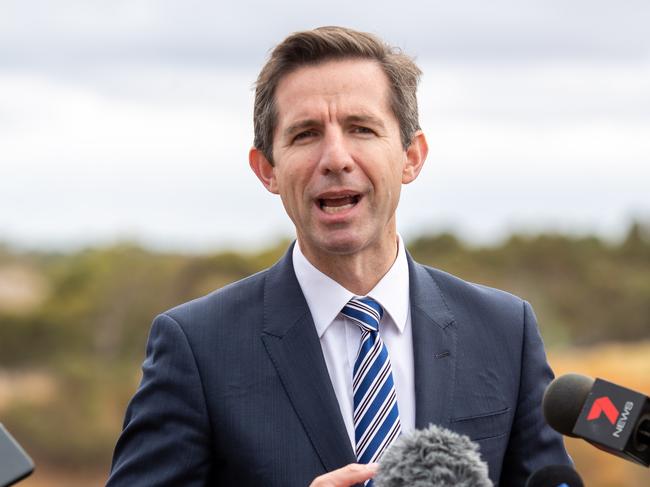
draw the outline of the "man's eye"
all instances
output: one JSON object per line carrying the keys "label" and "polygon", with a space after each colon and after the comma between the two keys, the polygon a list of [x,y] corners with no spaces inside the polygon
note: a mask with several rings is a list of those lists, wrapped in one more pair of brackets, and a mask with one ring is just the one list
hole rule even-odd
{"label": "man's eye", "polygon": [[371,129],[367,127],[364,127],[360,126],[358,127],[354,127],[353,132],[361,134],[374,134],[375,132]]}
{"label": "man's eye", "polygon": [[306,139],[312,137],[316,135],[316,132],[311,130],[307,130],[299,133],[294,136],[293,141],[295,142]]}

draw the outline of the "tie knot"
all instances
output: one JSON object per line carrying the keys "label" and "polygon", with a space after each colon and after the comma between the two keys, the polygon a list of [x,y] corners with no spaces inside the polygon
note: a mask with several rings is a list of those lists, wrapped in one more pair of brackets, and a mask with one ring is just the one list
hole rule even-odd
{"label": "tie knot", "polygon": [[379,322],[383,314],[383,309],[379,303],[371,298],[367,297],[362,298],[353,298],[343,307],[342,314],[351,319],[361,327],[365,331],[377,332],[379,327]]}

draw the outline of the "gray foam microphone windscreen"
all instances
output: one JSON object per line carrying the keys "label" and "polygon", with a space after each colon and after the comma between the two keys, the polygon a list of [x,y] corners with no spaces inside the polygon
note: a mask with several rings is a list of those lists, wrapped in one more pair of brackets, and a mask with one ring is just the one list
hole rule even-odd
{"label": "gray foam microphone windscreen", "polygon": [[487,464],[481,459],[477,445],[467,437],[431,424],[427,429],[413,431],[402,435],[386,452],[381,459],[379,470],[374,480],[375,487],[492,487],[493,483],[489,480]]}

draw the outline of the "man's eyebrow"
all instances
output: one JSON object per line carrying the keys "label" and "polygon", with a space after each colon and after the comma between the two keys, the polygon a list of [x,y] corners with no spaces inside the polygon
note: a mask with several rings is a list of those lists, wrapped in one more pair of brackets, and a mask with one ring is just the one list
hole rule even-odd
{"label": "man's eyebrow", "polygon": [[[372,115],[362,114],[356,114],[345,117],[344,122],[347,124],[368,124],[376,126],[380,128],[385,128],[384,122],[379,118]],[[320,121],[315,119],[303,119],[305,120],[300,120],[288,126],[283,132],[283,136],[290,136],[297,132],[309,128],[320,127],[324,124]]]}

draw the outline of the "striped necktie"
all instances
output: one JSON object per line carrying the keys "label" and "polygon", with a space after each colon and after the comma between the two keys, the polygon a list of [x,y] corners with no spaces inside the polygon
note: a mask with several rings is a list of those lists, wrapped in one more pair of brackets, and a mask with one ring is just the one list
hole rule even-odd
{"label": "striped necktie", "polygon": [[[379,334],[379,323],[383,313],[381,305],[372,299],[366,297],[351,299],[341,313],[352,320],[361,328],[362,334],[361,343],[354,367],[353,373],[354,423],[357,459],[359,463],[367,464],[378,461],[384,451],[399,434],[401,429],[395,390],[388,351]],[[372,485],[371,481],[365,485]]]}

